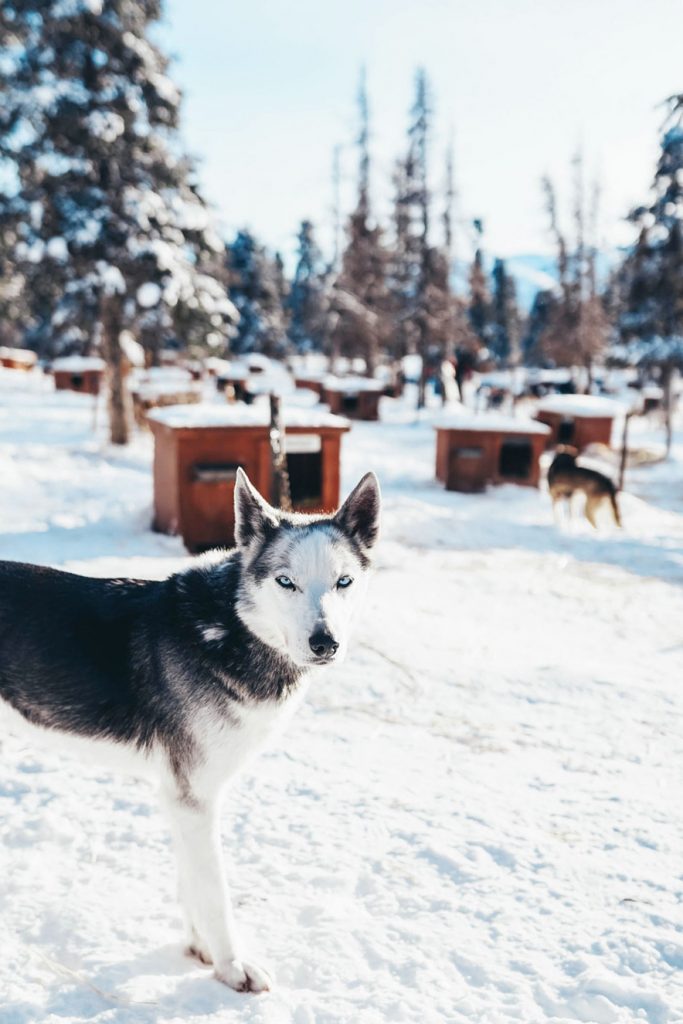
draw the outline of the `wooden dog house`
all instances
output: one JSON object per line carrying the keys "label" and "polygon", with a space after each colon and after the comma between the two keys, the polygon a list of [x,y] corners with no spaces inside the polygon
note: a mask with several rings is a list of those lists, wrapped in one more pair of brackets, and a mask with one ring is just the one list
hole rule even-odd
{"label": "wooden dog house", "polygon": [[143,427],[149,426],[147,419],[149,412],[154,409],[175,405],[198,404],[202,397],[201,386],[193,381],[189,372],[177,367],[162,367],[149,369],[131,388],[135,419],[138,426]]}
{"label": "wooden dog house", "polygon": [[624,413],[624,408],[616,401],[603,397],[587,395],[554,395],[543,399],[538,405],[535,416],[536,420],[547,425],[551,430],[546,446],[570,445],[581,451],[590,444],[599,443],[610,446],[614,419]]}
{"label": "wooden dog house", "polygon": [[10,369],[14,369],[28,371],[34,368],[37,362],[37,354],[31,350],[18,348],[4,347],[0,347],[0,366]]}
{"label": "wooden dog house", "polygon": [[67,390],[94,395],[99,394],[104,375],[105,367],[104,360],[97,357],[70,356],[55,360],[52,364],[52,371],[56,390]]}
{"label": "wooden dog house", "polygon": [[331,413],[342,415],[354,419],[370,421],[375,421],[379,419],[379,400],[383,393],[383,384],[375,380],[364,378],[341,378],[327,377],[324,383],[323,392],[323,401],[329,405]]}
{"label": "wooden dog house", "polygon": [[[218,546],[234,546],[233,492],[237,468],[241,466],[259,491],[268,499],[272,492],[269,410],[260,404],[255,406],[215,405],[171,407],[150,412],[148,419],[155,441],[154,466],[154,528],[161,532],[181,535],[189,550],[195,552]],[[308,512],[331,511],[338,507],[340,494],[340,451],[342,435],[350,429],[348,422],[332,414],[295,409],[284,409],[285,444],[294,510]]]}
{"label": "wooden dog house", "polygon": [[540,479],[540,460],[550,429],[536,421],[483,414],[473,416],[459,415],[436,424],[437,437],[436,458],[436,477],[450,490],[474,493],[483,491],[488,484],[513,483],[537,487]]}
{"label": "wooden dog house", "polygon": [[324,384],[324,374],[317,375],[315,374],[297,373],[294,379],[296,388],[300,389],[313,391],[321,401],[323,400]]}

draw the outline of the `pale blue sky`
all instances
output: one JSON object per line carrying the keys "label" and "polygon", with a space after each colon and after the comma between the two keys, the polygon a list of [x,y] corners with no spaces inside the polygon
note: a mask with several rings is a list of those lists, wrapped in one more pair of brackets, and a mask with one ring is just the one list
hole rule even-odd
{"label": "pale blue sky", "polygon": [[[321,242],[329,247],[332,150],[338,142],[348,147],[343,154],[346,207],[351,202],[356,159],[351,147],[356,129],[355,97],[360,66],[366,63],[372,112],[373,197],[379,213],[386,213],[393,158],[403,145],[416,65],[425,65],[432,80],[435,116],[431,163],[434,186],[441,184],[445,143],[453,128],[460,217],[484,217],[488,251],[502,255],[549,250],[538,180],[545,171],[554,175],[568,200],[568,164],[577,146],[582,144],[588,169],[598,172],[603,183],[602,234],[607,245],[623,243],[630,235],[620,220],[630,206],[643,200],[651,180],[663,111],[656,106],[669,94],[683,90],[683,2],[679,0],[345,0],[168,0],[163,42],[177,57],[173,73],[185,92],[183,134],[189,150],[199,158],[205,193],[219,208],[227,229],[248,225],[269,245],[291,251],[298,220],[307,216],[320,225]],[[463,229],[458,249],[463,256],[470,250]]]}

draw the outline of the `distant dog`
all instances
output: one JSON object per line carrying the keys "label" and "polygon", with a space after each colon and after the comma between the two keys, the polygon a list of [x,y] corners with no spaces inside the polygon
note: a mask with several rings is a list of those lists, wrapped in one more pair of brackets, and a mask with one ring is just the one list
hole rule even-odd
{"label": "distant dog", "polygon": [[219,797],[226,781],[273,731],[283,725],[300,700],[313,669],[340,660],[346,652],[349,628],[366,586],[371,552],[378,535],[380,498],[376,476],[367,473],[335,516],[308,516],[280,513],[264,501],[240,469],[235,486],[236,549],[198,560],[186,570],[161,582],[130,579],[94,579],[21,563],[0,562],[0,714],[13,725],[29,725],[49,736],[62,734],[71,753],[95,758],[105,753],[137,774],[151,774],[159,782],[161,799],[172,826],[189,952],[213,967],[217,978],[238,991],[260,992],[271,987],[267,972],[243,960],[221,865],[218,819]]}
{"label": "distant dog", "polygon": [[555,511],[559,502],[564,500],[569,503],[576,492],[582,492],[585,496],[585,516],[593,527],[597,529],[596,514],[601,506],[608,503],[617,526],[622,526],[617,499],[617,488],[609,477],[596,470],[577,465],[578,450],[567,446],[559,446],[548,471],[547,482]]}

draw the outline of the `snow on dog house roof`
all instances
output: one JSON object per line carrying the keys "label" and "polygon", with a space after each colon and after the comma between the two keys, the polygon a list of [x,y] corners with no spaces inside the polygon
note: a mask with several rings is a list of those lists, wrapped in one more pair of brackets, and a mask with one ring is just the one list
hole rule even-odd
{"label": "snow on dog house roof", "polygon": [[324,378],[324,387],[328,390],[349,394],[353,394],[363,391],[374,392],[381,391],[384,386],[382,382],[375,379],[360,377],[348,377],[340,378],[330,375]]}
{"label": "snow on dog house roof", "polygon": [[[258,427],[270,426],[269,408],[266,404],[246,405],[241,404],[229,405],[198,404],[170,406],[150,413],[147,418],[172,428]],[[292,408],[284,406],[283,411],[284,428],[292,428],[296,427],[349,429],[350,425],[348,419],[325,412],[300,408]]]}
{"label": "snow on dog house roof", "polygon": [[205,367],[217,375],[234,380],[246,380],[249,376],[249,370],[247,364],[240,362],[227,360],[216,357],[210,357],[204,361]]}
{"label": "snow on dog house roof", "polygon": [[26,349],[0,346],[0,359],[5,359],[28,365],[33,365],[37,360],[37,355],[34,351]]}
{"label": "snow on dog house roof", "polygon": [[104,360],[98,357],[88,357],[75,355],[55,359],[52,363],[52,370],[57,372],[80,373],[88,371],[102,371],[106,368]]}
{"label": "snow on dog house roof", "polygon": [[512,417],[490,413],[473,413],[456,411],[443,414],[436,419],[433,424],[434,428],[438,430],[465,430],[500,433],[541,434],[545,435],[550,433],[550,428],[546,425],[532,419]]}
{"label": "snow on dog house roof", "polygon": [[627,410],[625,405],[612,399],[590,395],[553,395],[540,400],[537,405],[537,411],[565,415],[571,417],[613,418],[624,414]]}

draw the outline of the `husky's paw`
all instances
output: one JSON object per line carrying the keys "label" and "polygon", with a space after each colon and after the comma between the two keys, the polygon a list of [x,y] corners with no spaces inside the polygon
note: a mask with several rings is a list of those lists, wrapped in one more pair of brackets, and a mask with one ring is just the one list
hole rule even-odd
{"label": "husky's paw", "polygon": [[186,946],[184,952],[186,956],[195,958],[203,964],[208,966],[212,965],[213,961],[207,949],[204,948],[199,940],[193,938],[191,942]]}
{"label": "husky's paw", "polygon": [[266,971],[250,963],[236,959],[228,961],[216,968],[215,973],[216,978],[238,992],[246,992],[257,993],[270,990],[272,986],[272,980]]}

